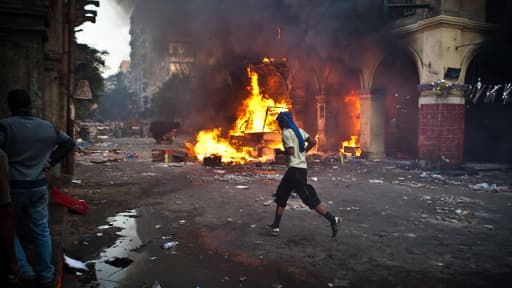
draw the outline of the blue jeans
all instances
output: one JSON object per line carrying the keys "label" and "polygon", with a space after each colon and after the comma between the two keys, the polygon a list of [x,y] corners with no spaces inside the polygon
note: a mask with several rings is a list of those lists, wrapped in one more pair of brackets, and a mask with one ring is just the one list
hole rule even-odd
{"label": "blue jeans", "polygon": [[53,279],[54,268],[51,263],[52,255],[52,245],[48,222],[48,205],[49,197],[47,187],[43,186],[38,188],[24,189],[11,188],[12,205],[15,216],[15,226],[19,231],[20,225],[28,225],[35,248],[35,258],[33,268],[29,263],[25,252],[17,236],[15,238],[15,248],[18,264],[23,278],[30,279],[37,277],[41,283],[51,282]]}

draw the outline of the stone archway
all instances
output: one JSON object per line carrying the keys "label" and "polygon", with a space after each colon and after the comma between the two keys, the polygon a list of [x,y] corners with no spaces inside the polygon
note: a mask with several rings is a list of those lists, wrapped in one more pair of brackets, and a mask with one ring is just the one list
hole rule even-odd
{"label": "stone archway", "polygon": [[379,91],[382,98],[378,102],[385,107],[380,109],[381,113],[384,109],[383,123],[382,127],[384,131],[384,151],[387,156],[402,159],[415,159],[417,155],[418,125],[418,99],[419,93],[417,89],[419,82],[419,77],[418,70],[414,56],[404,47],[386,55],[382,60],[378,66],[373,77],[372,86],[374,91]]}

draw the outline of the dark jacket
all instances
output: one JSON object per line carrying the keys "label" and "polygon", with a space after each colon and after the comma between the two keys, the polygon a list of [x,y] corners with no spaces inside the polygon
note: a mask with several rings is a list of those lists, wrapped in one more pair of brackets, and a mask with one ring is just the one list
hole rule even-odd
{"label": "dark jacket", "polygon": [[29,113],[19,113],[10,117],[0,120],[0,149],[3,149],[8,156],[11,188],[34,188],[46,185],[46,178],[44,173],[44,169],[48,162],[53,166],[68,155],[73,149],[75,145],[74,141],[67,135],[49,122],[34,116]]}

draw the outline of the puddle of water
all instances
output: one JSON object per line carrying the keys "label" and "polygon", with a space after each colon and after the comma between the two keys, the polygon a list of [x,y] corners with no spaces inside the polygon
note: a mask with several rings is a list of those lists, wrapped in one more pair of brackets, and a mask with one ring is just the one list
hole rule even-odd
{"label": "puddle of water", "polygon": [[[136,222],[137,216],[137,210],[133,209],[117,214],[116,216],[107,218],[110,226],[114,227],[118,227],[122,229],[118,234],[121,236],[112,246],[104,250],[100,255],[99,259],[91,261],[91,262],[95,263],[96,270],[96,274],[100,287],[110,288],[119,287],[123,280],[130,272],[134,267],[136,262],[146,256],[144,252],[135,252],[136,248],[140,246],[142,242],[137,232],[137,226]],[[133,260],[132,264],[124,268],[120,268],[112,266],[106,263],[108,261],[117,258],[128,258]]]}

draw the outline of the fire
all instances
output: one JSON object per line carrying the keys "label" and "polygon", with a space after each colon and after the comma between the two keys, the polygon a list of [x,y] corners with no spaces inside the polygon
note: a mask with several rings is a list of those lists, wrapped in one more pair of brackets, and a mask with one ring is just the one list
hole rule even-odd
{"label": "fire", "polygon": [[266,95],[262,95],[258,82],[258,74],[249,68],[247,70],[251,84],[248,88],[250,91],[250,95],[243,103],[238,112],[238,117],[233,129],[230,131],[230,135],[242,135],[245,133],[276,131],[278,127],[276,123],[269,113],[269,107],[286,107],[286,103],[284,102],[277,103]]}
{"label": "fire", "polygon": [[249,147],[244,147],[241,152],[236,149],[230,144],[228,140],[222,138],[220,128],[216,128],[211,130],[203,130],[198,133],[196,137],[196,143],[193,147],[188,143],[189,148],[193,148],[192,149],[199,160],[202,160],[206,157],[213,155],[222,155],[222,161],[227,162],[244,163],[248,159],[253,158],[249,156],[253,149]]}
{"label": "fire", "polygon": [[351,136],[350,135],[351,139],[346,141],[342,141],[342,143],[340,151],[341,154],[348,154],[352,156],[360,156],[361,154],[361,149],[359,145],[358,136]]}
{"label": "fire", "polygon": [[350,118],[350,133],[355,135],[350,137],[351,139],[346,141],[342,141],[340,149],[340,154],[348,154],[354,156],[361,156],[361,150],[358,136],[354,136],[360,134],[360,98],[358,94],[353,91],[345,97],[344,101],[348,107],[347,111],[350,111],[349,120]]}
{"label": "fire", "polygon": [[[287,110],[285,101],[277,102],[261,92],[258,82],[258,74],[249,67],[247,71],[250,82],[248,89],[250,93],[249,97],[244,100],[237,113],[237,119],[233,127],[229,132],[230,140],[234,137],[265,132],[273,132],[278,130],[277,124],[274,120],[279,111]],[[206,156],[217,155],[222,156],[222,162],[243,163],[251,160],[266,161],[272,159],[274,155],[255,155],[257,151],[257,147],[250,147],[241,145],[235,141],[231,141],[222,137],[220,128],[216,128],[212,130],[206,130],[200,131],[196,137],[196,145],[187,143],[190,152],[196,155],[199,160],[203,160]],[[273,148],[281,147],[280,138],[278,137],[274,140],[266,142],[267,152]],[[268,64],[272,60],[268,58],[264,58],[263,63]]]}

